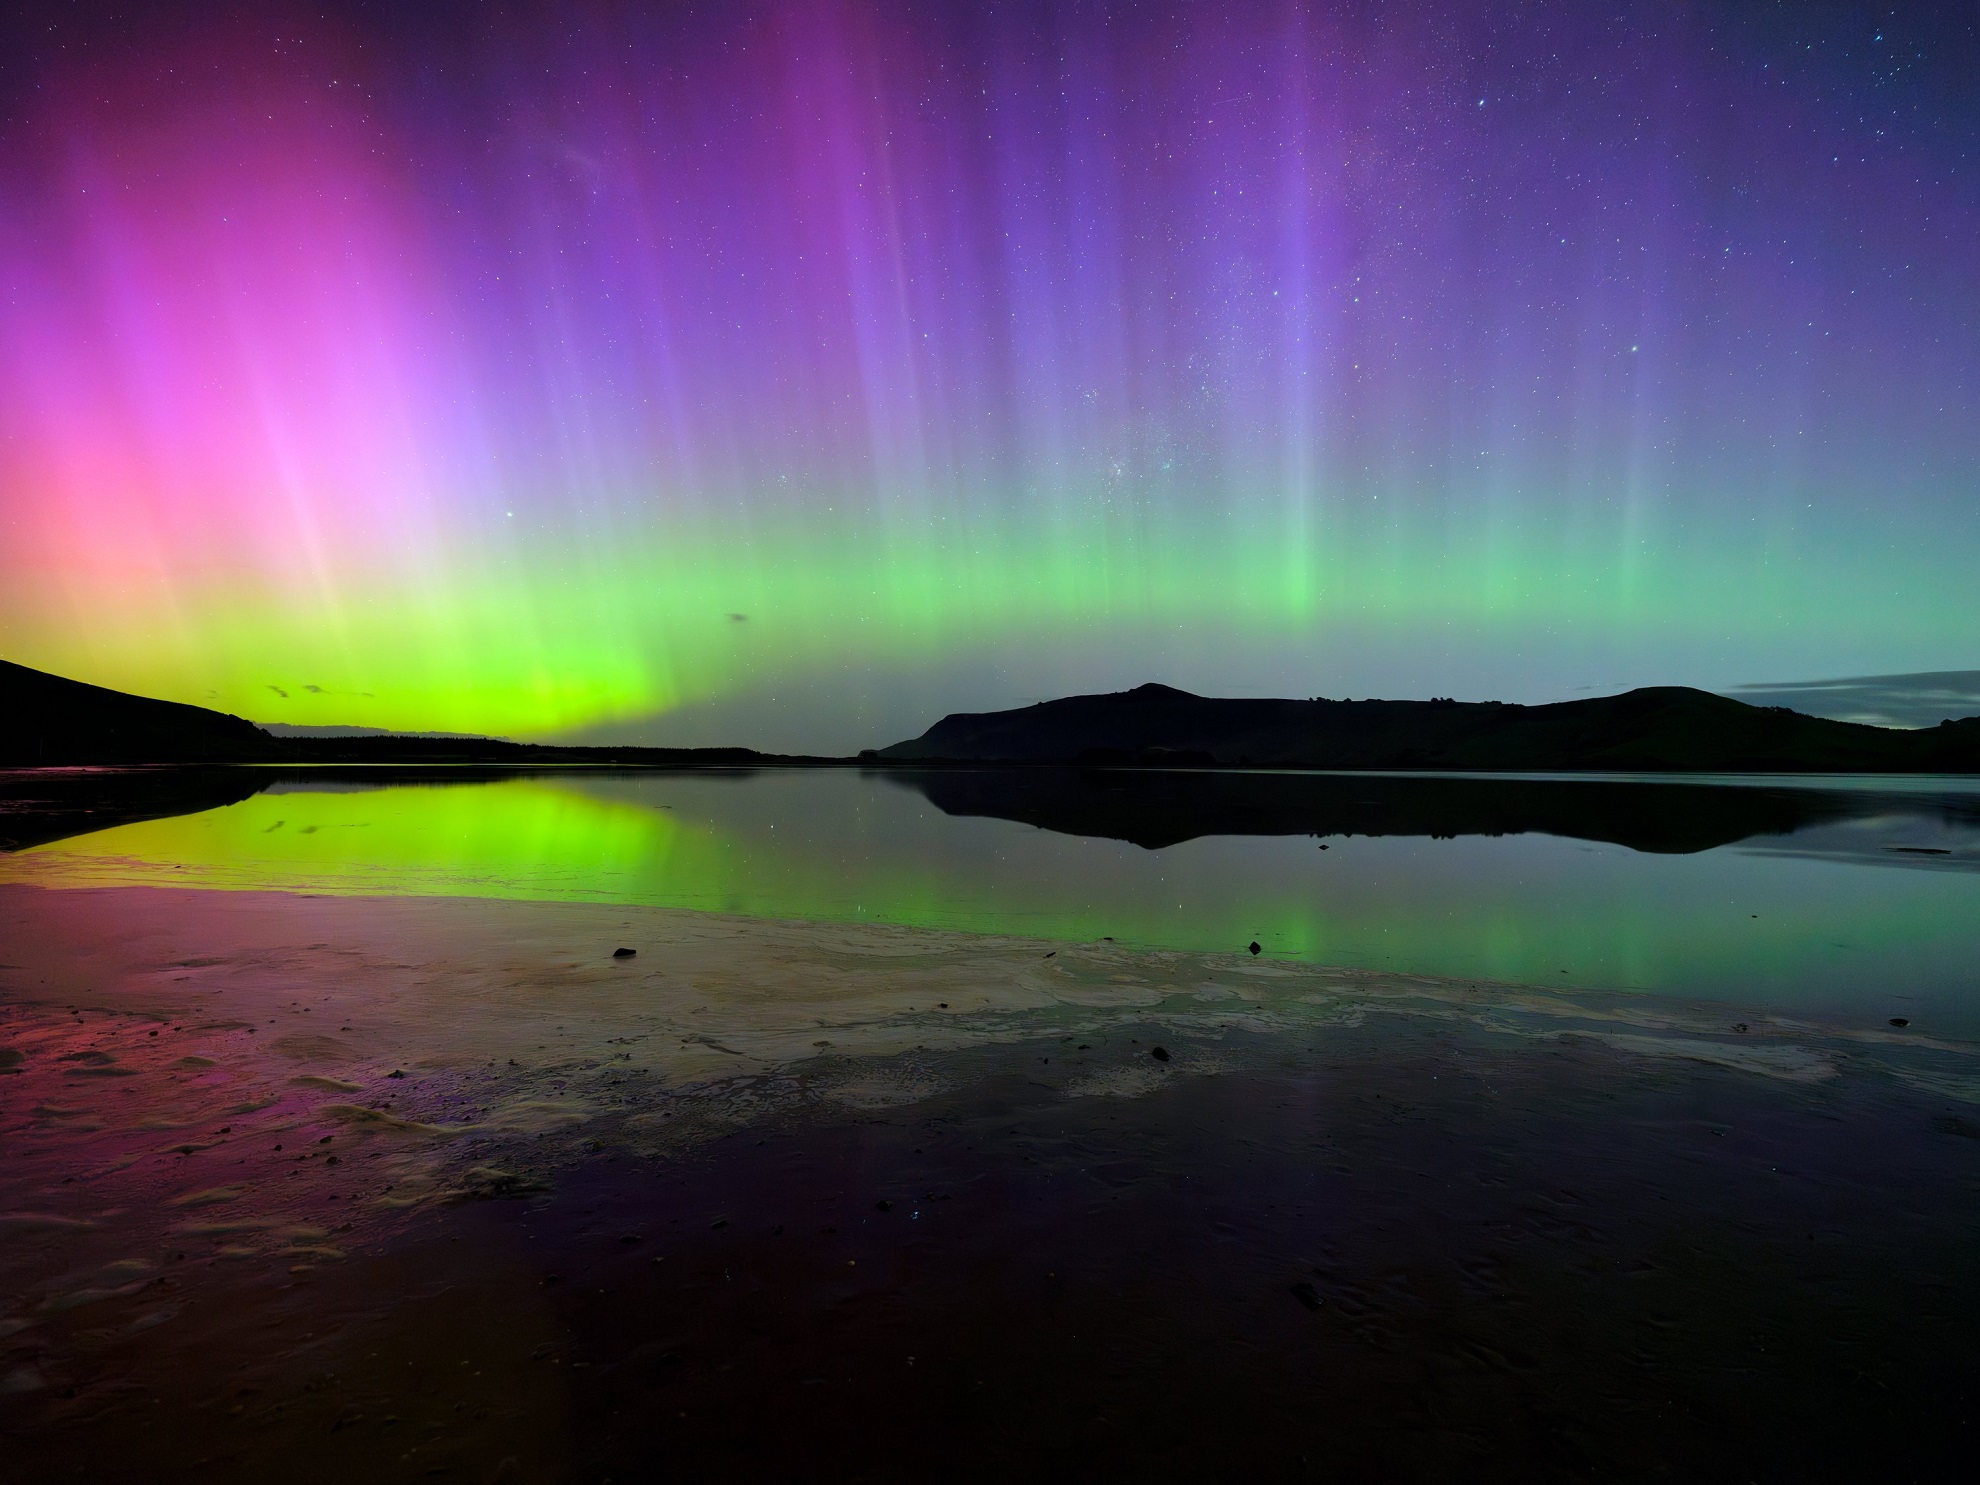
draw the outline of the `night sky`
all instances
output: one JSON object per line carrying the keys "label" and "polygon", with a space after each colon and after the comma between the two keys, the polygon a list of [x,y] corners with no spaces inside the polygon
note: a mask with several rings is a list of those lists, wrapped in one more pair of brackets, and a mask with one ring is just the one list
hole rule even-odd
{"label": "night sky", "polygon": [[1649,683],[1736,685],[1972,668],[1980,653],[1980,34],[1973,5],[1686,4],[972,5],[479,5],[27,6],[0,27],[0,654],[28,665],[267,720],[844,750],[914,734],[940,714],[1159,680],[1208,693],[1557,699]]}

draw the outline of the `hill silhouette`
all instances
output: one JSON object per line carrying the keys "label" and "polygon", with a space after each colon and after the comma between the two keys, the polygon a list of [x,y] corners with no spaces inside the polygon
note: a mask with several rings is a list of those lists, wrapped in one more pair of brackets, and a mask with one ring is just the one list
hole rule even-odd
{"label": "hill silhouette", "polygon": [[[1492,702],[1217,699],[1150,683],[1127,692],[1071,697],[1008,711],[952,714],[918,737],[861,756],[884,762],[1473,771],[1980,772],[1980,716],[1910,732],[1828,720],[1681,687],[1645,688],[1610,697],[1537,706]],[[568,764],[685,768],[839,763],[847,760],[761,753],[747,748],[577,747],[446,736],[277,737],[241,717],[191,705],[134,696],[0,661],[0,767],[237,763],[553,766]]]}
{"label": "hill silhouette", "polygon": [[0,766],[31,766],[176,762],[249,762],[281,757],[280,744],[271,736],[243,718],[197,706],[140,697],[0,661]]}
{"label": "hill silhouette", "polygon": [[722,767],[833,761],[764,754],[745,748],[559,747],[486,738],[395,734],[321,737],[278,737],[240,717],[192,705],[139,697],[0,661],[0,767],[221,763],[484,764],[512,765],[607,764],[648,767]]}
{"label": "hill silhouette", "polygon": [[915,761],[1482,771],[1746,772],[1980,771],[1980,717],[1907,732],[1826,720],[1682,687],[1645,688],[1610,697],[1534,706],[1489,702],[1217,699],[1151,683],[1125,692],[1072,697],[1001,712],[951,714],[920,736],[876,751],[882,761]]}

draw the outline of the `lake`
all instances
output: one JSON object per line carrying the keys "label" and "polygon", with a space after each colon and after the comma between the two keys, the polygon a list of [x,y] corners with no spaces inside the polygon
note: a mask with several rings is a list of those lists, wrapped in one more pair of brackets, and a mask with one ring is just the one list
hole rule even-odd
{"label": "lake", "polygon": [[876,923],[1209,952],[1258,943],[1265,955],[1349,966],[1505,982],[1681,994],[1751,1009],[1855,1019],[1902,1015],[1963,1036],[1980,1032],[1980,784],[1973,778],[1547,777],[962,769],[477,775],[458,783],[379,770],[221,770],[178,806],[224,802],[48,840],[0,859],[0,879],[60,886],[150,884],[349,895],[437,895],[674,906],[788,920]]}

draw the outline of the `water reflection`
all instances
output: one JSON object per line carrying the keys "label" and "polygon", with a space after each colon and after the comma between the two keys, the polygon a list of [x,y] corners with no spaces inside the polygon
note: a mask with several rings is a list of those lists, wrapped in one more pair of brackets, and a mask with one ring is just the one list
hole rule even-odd
{"label": "water reflection", "polygon": [[[1980,793],[1956,781],[1936,780],[1923,790],[1910,780],[1778,782],[1341,774],[1095,770],[927,771],[894,776],[953,816],[995,816],[1070,834],[1110,837],[1155,849],[1210,835],[1417,836],[1511,835],[1534,833],[1618,844],[1643,852],[1690,853],[1753,839],[1804,834],[1820,827],[1871,823],[1881,835],[1980,838]],[[1967,869],[1980,868],[1980,857],[1961,858]]]}
{"label": "water reflection", "polygon": [[1354,966],[1531,983],[1659,990],[1811,1011],[1877,1004],[1934,1005],[1941,1019],[1980,1020],[1980,780],[1656,780],[961,769],[669,774],[562,773],[542,776],[216,770],[141,778],[61,775],[14,788],[0,879],[69,887],[129,883],[365,895],[427,894],[656,904],[800,920],[876,922],[1196,950],[1226,950],[1256,939],[1271,953]]}

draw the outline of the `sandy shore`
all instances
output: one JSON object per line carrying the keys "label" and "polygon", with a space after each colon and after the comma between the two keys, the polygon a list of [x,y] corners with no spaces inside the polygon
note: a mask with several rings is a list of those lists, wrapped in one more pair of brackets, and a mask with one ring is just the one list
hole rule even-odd
{"label": "sandy shore", "polygon": [[[889,1160],[918,1168],[956,1130],[1033,1120],[1042,1146],[950,1140],[939,1171],[913,1179],[981,1192],[1037,1179],[1089,1179],[1102,1146],[1133,1165],[1154,1162],[1172,1190],[1248,1168],[1269,1189],[1305,1180],[1313,1117],[1369,1140],[1401,1111],[1445,1129],[1443,1144],[1356,1163],[1383,1204],[1414,1215],[1386,1240],[1410,1246],[1442,1223],[1442,1198],[1400,1197],[1422,1178],[1384,1162],[1463,1170],[1485,1140],[1493,1158],[1580,1165],[1641,1135],[1639,1124],[1607,1125],[1606,1099],[1657,1103],[1618,1203],[1686,1202],[1677,1170],[1702,1162],[1728,1179],[1757,1155],[1726,1136],[1742,1118],[1900,1126],[1926,1172],[1890,1168],[1931,1195],[1929,1226],[1980,1150],[1976,1049],[1888,1027],[1729,1021],[1722,1007],[1360,973],[1228,955],[772,922],[659,909],[129,889],[0,888],[0,1399],[51,1476],[73,1457],[114,1474],[131,1459],[115,1441],[173,1409],[172,1456],[247,1475],[323,1430],[350,1456],[338,1468],[418,1475],[440,1446],[394,1453],[400,1441],[343,1424],[347,1384],[311,1384],[400,1354],[422,1376],[437,1367],[481,1399],[479,1433],[450,1413],[453,1468],[588,1479],[600,1456],[567,1436],[582,1406],[564,1387],[543,1392],[545,1364],[587,1366],[541,1297],[553,1246],[569,1249],[617,1201],[617,1259],[732,1273],[738,1236],[719,1210],[663,1252],[651,1251],[656,1223],[686,1232],[662,1186],[703,1184],[702,1206],[764,1211],[762,1234],[789,1226],[776,1205],[809,1187],[758,1149],[804,1148],[807,1171],[862,1149],[876,1169],[855,1201],[806,1238],[828,1246],[914,1200],[913,1183],[878,1172]],[[1101,1219],[1088,1203],[1034,1232],[1005,1194],[978,1212],[974,1262],[1027,1248],[1049,1259],[1067,1232]],[[1263,1238],[1251,1258],[1290,1276],[1270,1292],[1275,1324],[1320,1311],[1334,1269],[1286,1259]],[[1192,1264],[1223,1242],[1207,1227],[1149,1239],[1148,1272]],[[1099,1287],[1139,1292],[1140,1260],[1116,1254]],[[229,1419],[260,1418],[256,1442],[225,1444]],[[1590,1149],[1552,1154],[1563,1127],[1590,1130]],[[561,1236],[509,1229],[548,1212]],[[1678,1223],[1722,1223],[1729,1213],[1704,1209]],[[602,1259],[570,1256],[559,1270],[587,1270]]]}
{"label": "sandy shore", "polygon": [[150,1206],[220,1202],[204,1190],[224,1174],[229,1206],[308,1200],[327,1168],[296,1162],[296,1141],[338,1143],[341,1183],[358,1212],[393,1211],[460,1188],[464,1167],[493,1152],[543,1165],[602,1135],[653,1153],[820,1103],[881,1109],[957,1088],[960,1052],[1059,1041],[1062,1055],[1042,1065],[1062,1095],[1131,1097],[1229,1066],[1220,1046],[1234,1033],[1311,1038],[1376,1015],[1451,1021],[1521,1042],[1572,1034],[1645,1056],[1704,1062],[1802,1084],[1874,1068],[1960,1100],[1980,1101],[1977,1049],[1886,1027],[1817,1027],[1638,996],[1569,993],[1282,963],[1241,952],[1215,956],[876,927],[765,921],[667,909],[437,898],[365,899],[122,888],[60,891],[0,887],[0,1003],[7,1015],[11,1129],[76,1167],[120,1171]]}

